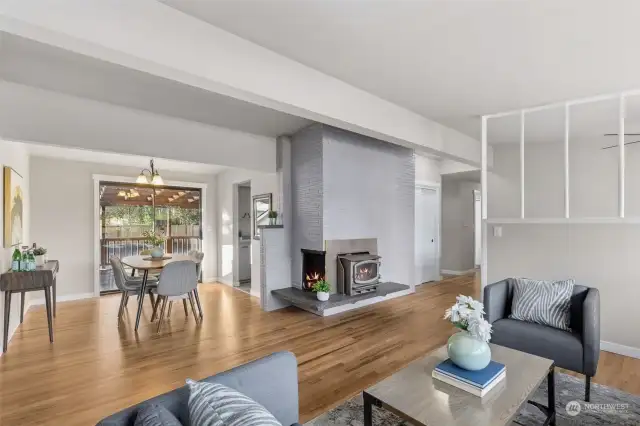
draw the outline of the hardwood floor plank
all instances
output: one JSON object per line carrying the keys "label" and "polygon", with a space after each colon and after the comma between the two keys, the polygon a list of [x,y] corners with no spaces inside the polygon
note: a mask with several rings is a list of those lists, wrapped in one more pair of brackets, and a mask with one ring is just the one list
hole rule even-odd
{"label": "hardwood floor plank", "polygon": [[[202,284],[199,289],[204,315],[203,326],[196,326],[193,315],[186,318],[180,310],[173,312],[158,334],[150,322],[151,306],[145,302],[139,333],[133,332],[136,303],[130,303],[119,327],[117,320],[119,301],[118,295],[88,300],[60,303],[54,323],[56,342],[49,345],[45,307],[35,307],[29,310],[9,345],[9,350],[0,360],[0,424],[4,426],[45,424],[90,425],[116,411],[182,385],[186,378],[200,379],[279,350],[291,350],[298,357],[301,422],[306,422],[337,405],[444,343],[454,330],[442,317],[444,310],[453,304],[458,293],[478,297],[479,291],[477,277],[470,275],[447,278],[439,283],[420,286],[415,294],[330,317],[322,318],[294,308],[268,313],[261,310],[257,299],[221,284]],[[640,370],[640,360],[603,352],[595,381],[640,394],[640,384],[635,372]]]}

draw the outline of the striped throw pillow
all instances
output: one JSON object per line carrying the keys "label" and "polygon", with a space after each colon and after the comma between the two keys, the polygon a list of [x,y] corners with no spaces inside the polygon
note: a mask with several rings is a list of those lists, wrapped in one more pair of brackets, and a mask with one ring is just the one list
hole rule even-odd
{"label": "striped throw pillow", "polygon": [[512,311],[509,318],[536,323],[553,327],[563,330],[570,331],[570,303],[575,283],[573,279],[562,281],[545,281],[522,278],[515,279],[512,306]]}
{"label": "striped throw pillow", "polygon": [[220,384],[199,382],[187,380],[190,391],[188,405],[191,424],[195,426],[282,426],[268,410],[245,395],[233,389]]}

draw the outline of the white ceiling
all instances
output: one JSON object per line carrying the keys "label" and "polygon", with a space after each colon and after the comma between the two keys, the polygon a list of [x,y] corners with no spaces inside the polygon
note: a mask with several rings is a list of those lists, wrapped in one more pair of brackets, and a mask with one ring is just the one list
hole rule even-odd
{"label": "white ceiling", "polygon": [[479,115],[640,87],[640,57],[637,53],[637,44],[640,39],[640,0],[601,1],[563,0],[416,1],[412,0],[379,1],[305,0],[218,0],[214,2],[173,0],[160,0],[168,5],[388,100],[479,138]]}
{"label": "white ceiling", "polygon": [[107,103],[202,123],[269,137],[292,133],[312,122],[301,118],[155,76],[107,62],[98,60],[2,32],[0,63],[0,78],[8,81]]}
{"label": "white ceiling", "polygon": [[[135,167],[141,169],[149,167],[149,157],[134,155],[113,153],[45,145],[29,143],[24,145],[28,153],[34,156],[64,159],[68,160],[89,162],[114,165]],[[208,175],[218,173],[228,168],[222,166],[207,164],[181,161],[159,158],[154,158],[155,167],[162,171],[186,172],[190,173]]]}

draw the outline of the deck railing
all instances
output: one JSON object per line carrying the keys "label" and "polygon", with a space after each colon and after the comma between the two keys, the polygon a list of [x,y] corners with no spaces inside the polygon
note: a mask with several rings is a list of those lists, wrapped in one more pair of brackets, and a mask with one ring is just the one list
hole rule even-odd
{"label": "deck railing", "polygon": [[[151,245],[146,242],[146,238],[142,237],[120,237],[118,238],[107,238],[101,239],[101,265],[105,266],[109,265],[109,257],[113,255],[122,258],[127,256],[138,255],[143,251],[152,249]],[[194,250],[201,251],[201,241],[199,237],[187,236],[170,236],[167,240],[164,246],[165,253],[187,254],[190,251]]]}

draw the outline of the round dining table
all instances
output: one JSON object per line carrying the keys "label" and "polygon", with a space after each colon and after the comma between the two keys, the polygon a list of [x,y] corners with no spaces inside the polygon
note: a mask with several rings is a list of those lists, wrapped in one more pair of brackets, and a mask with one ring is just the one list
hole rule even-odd
{"label": "round dining table", "polygon": [[[188,260],[192,261],[197,264],[201,262],[196,257],[183,254],[166,254],[163,258],[157,259],[153,259],[148,255],[142,255],[128,256],[121,259],[121,263],[132,268],[132,277],[138,270],[143,272],[138,303],[138,309],[136,319],[135,330],[137,332],[143,307],[143,302],[148,280],[149,270],[161,270],[167,265],[173,262]],[[196,289],[195,294],[196,301],[200,314],[202,311],[198,293]]]}

